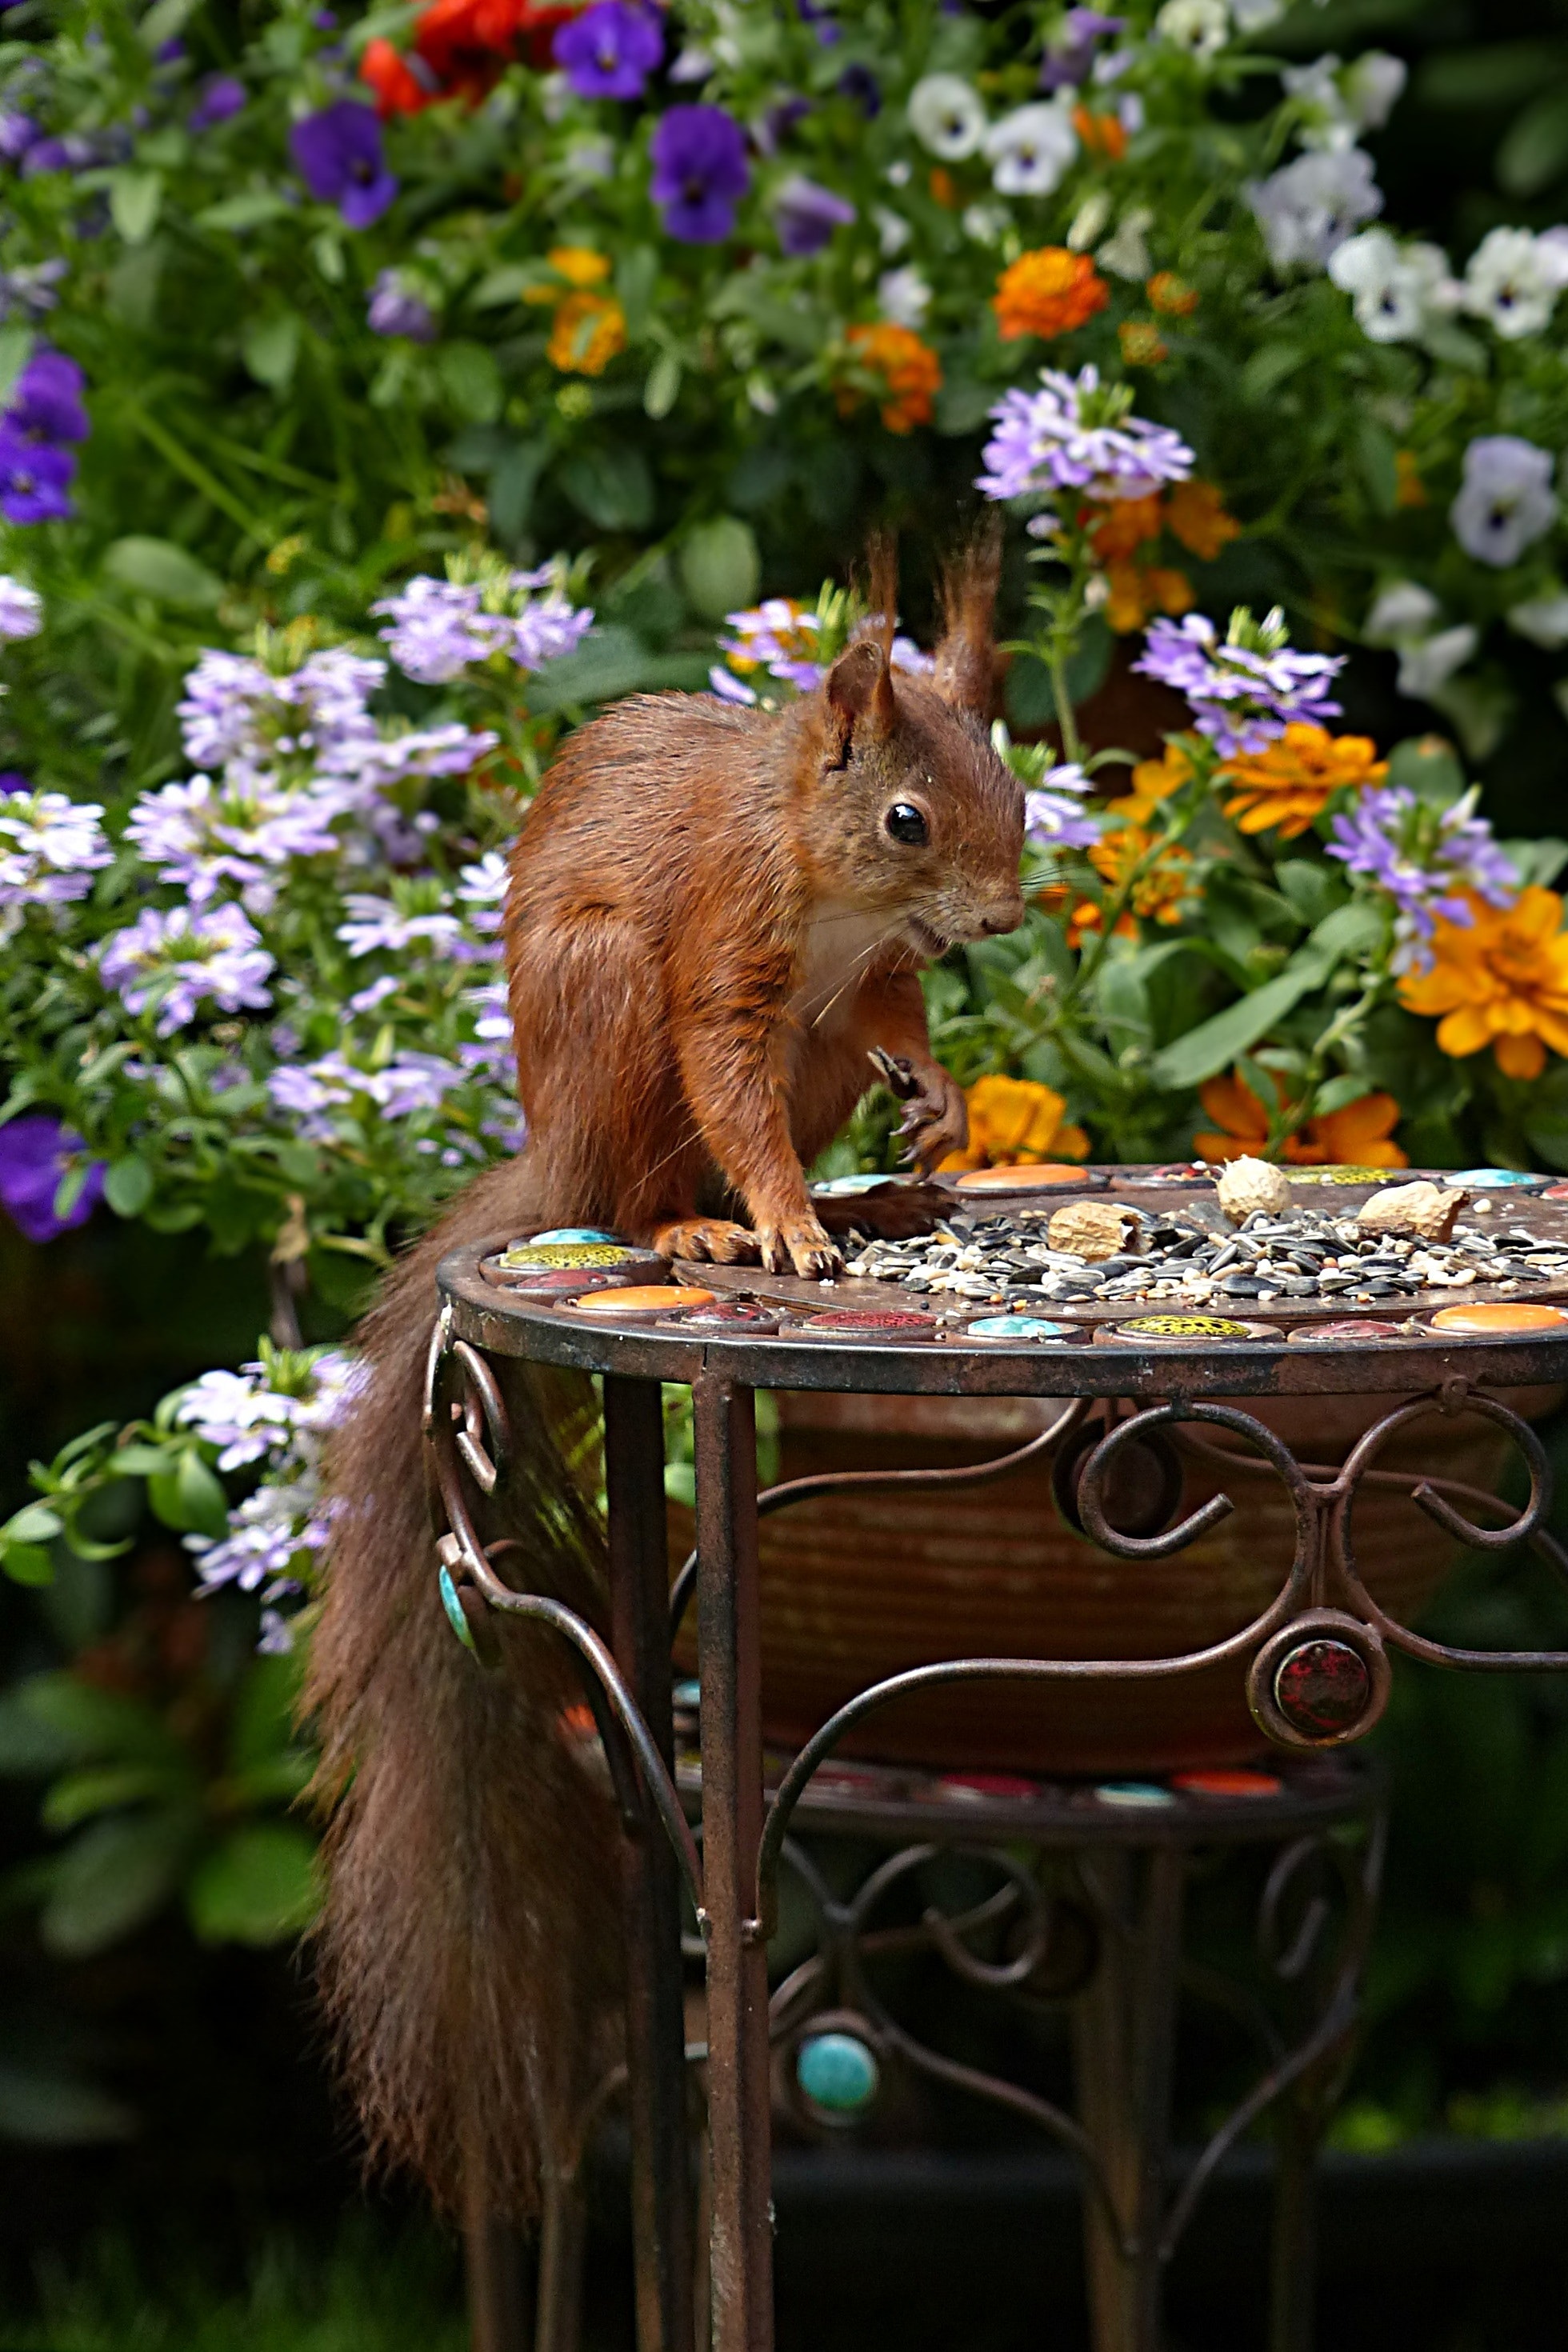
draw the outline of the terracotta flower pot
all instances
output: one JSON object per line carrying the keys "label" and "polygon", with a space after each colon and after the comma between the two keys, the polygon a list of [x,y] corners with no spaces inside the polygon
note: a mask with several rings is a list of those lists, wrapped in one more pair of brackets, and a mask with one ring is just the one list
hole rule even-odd
{"label": "terracotta flower pot", "polygon": [[[1165,1560],[1125,1561],[1110,1556],[1066,1526],[1054,1500],[1048,1459],[986,1486],[830,1494],[763,1520],[761,1534],[763,1714],[767,1738],[792,1748],[858,1689],[907,1667],[963,1654],[1073,1658],[1151,1656],[1199,1649],[1241,1628],[1278,1593],[1294,1550],[1294,1521],[1287,1492],[1272,1471],[1215,1464],[1182,1442],[1180,1516],[1223,1488],[1237,1507],[1214,1532]],[[1145,1771],[1247,1759],[1264,1744],[1247,1710],[1241,1672],[1234,1664],[1142,1686],[990,1683],[928,1691],[880,1712],[844,1752],[936,1766],[1066,1774]],[[916,1398],[793,1392],[780,1395],[782,1478],[826,1470],[944,1466],[982,1462],[1025,1442],[1060,1410],[1055,1401]],[[1452,1568],[1458,1549],[1394,1486],[1371,1483],[1358,1496],[1352,1535],[1367,1587],[1391,1613],[1408,1622]],[[1491,1493],[1511,1452],[1507,1437],[1485,1420],[1418,1423],[1378,1458],[1380,1469],[1433,1472]],[[1392,1399],[1329,1398],[1248,1402],[1305,1462],[1335,1463]],[[1552,1401],[1539,1390],[1506,1400],[1533,1416]],[[674,1513],[673,1543],[690,1547],[690,1514]],[[696,1646],[689,1618],[681,1662],[694,1672]]]}

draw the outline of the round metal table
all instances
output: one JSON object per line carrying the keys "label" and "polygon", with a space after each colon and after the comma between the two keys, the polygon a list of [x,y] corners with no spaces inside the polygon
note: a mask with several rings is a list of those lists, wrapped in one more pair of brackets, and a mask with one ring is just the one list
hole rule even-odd
{"label": "round metal table", "polygon": [[[1286,1311],[1272,1339],[1136,1345],[1094,1316],[1065,1344],[966,1342],[959,1331],[921,1340],[687,1330],[588,1318],[509,1295],[480,1270],[506,1235],[444,1261],[430,1356],[426,1425],[442,1599],[458,1633],[484,1658],[491,1611],[549,1627],[575,1652],[626,1830],[627,2066],[639,2352],[686,2352],[692,2340],[692,2254],[680,1920],[683,1891],[699,1920],[706,1967],[710,2335],[716,2352],[771,2352],[770,2081],[778,2021],[771,2011],[766,1955],[793,1825],[842,1738],[894,1699],[935,1680],[1017,1679],[1049,1686],[1089,1677],[1132,1684],[1228,1664],[1244,1681],[1256,1722],[1297,1759],[1353,1742],[1373,1726],[1386,1700],[1392,1651],[1446,1665],[1496,1671],[1568,1669],[1568,1654],[1463,1651],[1420,1635],[1382,1611],[1357,1570],[1350,1519],[1357,1488],[1393,1434],[1429,1427],[1434,1475],[1413,1485],[1412,1499],[1445,1533],[1482,1552],[1531,1542],[1566,1573],[1568,1561],[1544,1528],[1551,1499],[1547,1456],[1532,1427],[1499,1393],[1568,1382],[1568,1329],[1472,1339],[1415,1328],[1403,1339],[1290,1345]],[[897,1675],[852,1697],[769,1780],[764,1770],[758,1616],[758,1517],[858,1475],[829,1473],[758,1495],[753,1399],[758,1389],[1062,1398],[1064,1412],[1029,1444],[978,1470],[874,1473],[880,1480],[984,1478],[1043,1452],[1080,1425],[1092,1400],[1112,1401],[1109,1427],[1083,1465],[1076,1505],[1084,1533],[1114,1559],[1174,1556],[1232,1508],[1221,1494],[1155,1535],[1121,1534],[1113,1523],[1118,1466],[1125,1449],[1176,1424],[1204,1425],[1254,1452],[1284,1485],[1295,1513],[1296,1549],[1274,1601],[1250,1623],[1203,1651],[1153,1659],[952,1658]],[[557,1600],[514,1588],[504,1544],[487,1545],[483,1522],[508,1474],[513,1385],[547,1365],[602,1376],[610,1591],[607,1625],[597,1631]],[[1123,2161],[1100,2193],[1117,2316],[1099,2340],[1135,2352],[1158,2346],[1160,2272],[1173,2235],[1161,2133],[1146,2114],[1122,2119]],[[695,1589],[700,1662],[701,1851],[677,1780],[660,1388],[689,1384],[694,1419],[698,1547],[674,1590],[677,1612]],[[1480,1526],[1441,1490],[1445,1422],[1477,1412],[1507,1432],[1530,1475],[1529,1500],[1500,1526]],[[1243,1400],[1328,1395],[1389,1401],[1333,1475],[1310,1474]],[[1185,1812],[1167,1838],[1142,1821],[1126,1832],[1152,1856],[1145,1898],[1168,1922],[1139,1947],[1167,1979],[1180,1852],[1216,1825]],[[790,1313],[828,1303],[816,1286],[741,1268],[677,1268],[677,1279],[756,1295]],[[1274,2352],[1298,2352],[1310,2340],[1303,2297],[1275,2293]],[[1372,1809],[1364,1780],[1352,1774],[1329,1806],[1341,1818]],[[1349,2026],[1336,2010],[1303,2065],[1342,2045]],[[1124,2095],[1159,2104],[1159,2053]],[[888,1303],[876,1286],[842,1282],[831,1304]],[[1277,1828],[1288,1847],[1296,1831],[1289,1804]]]}

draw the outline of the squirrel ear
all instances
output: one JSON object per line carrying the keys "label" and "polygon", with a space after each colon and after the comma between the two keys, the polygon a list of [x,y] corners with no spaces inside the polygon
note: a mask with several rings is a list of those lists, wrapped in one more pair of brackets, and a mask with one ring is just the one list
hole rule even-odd
{"label": "squirrel ear", "polygon": [[881,646],[874,638],[857,639],[837,657],[828,673],[825,687],[826,732],[833,764],[842,764],[853,737],[864,741],[878,740],[890,732],[897,714],[889,664]]}
{"label": "squirrel ear", "polygon": [[941,588],[945,633],[935,655],[934,686],[950,704],[989,719],[993,696],[993,636],[1001,555],[1001,530],[994,518],[945,569]]}

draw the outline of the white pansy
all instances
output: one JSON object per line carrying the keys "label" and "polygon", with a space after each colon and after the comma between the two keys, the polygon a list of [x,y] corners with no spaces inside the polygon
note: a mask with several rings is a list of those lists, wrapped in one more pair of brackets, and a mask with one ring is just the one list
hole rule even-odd
{"label": "white pansy", "polygon": [[1466,271],[1462,299],[1466,309],[1489,321],[1501,339],[1514,340],[1540,332],[1549,324],[1559,294],[1568,283],[1568,239],[1552,230],[1538,237],[1527,229],[1501,227],[1490,231],[1472,256]]}
{"label": "white pansy", "polygon": [[1249,34],[1264,29],[1277,22],[1287,11],[1288,0],[1231,0],[1230,13],[1237,30],[1242,34]]}
{"label": "white pansy", "polygon": [[1011,216],[1004,206],[977,203],[967,206],[961,217],[961,225],[966,236],[974,243],[988,246],[997,245],[1011,226]]}
{"label": "white pansy", "polygon": [[1556,650],[1568,644],[1568,591],[1560,586],[1552,591],[1523,601],[1509,608],[1505,616],[1510,626],[1518,634],[1545,650]]}
{"label": "white pansy", "polygon": [[678,84],[689,85],[700,83],[709,78],[716,68],[716,58],[700,47],[689,46],[679,53],[669,69],[669,79]]}
{"label": "white pansy", "polygon": [[888,165],[884,175],[889,184],[898,188],[902,188],[910,184],[912,174],[911,167],[907,158],[899,157]]}
{"label": "white pansy", "polygon": [[1450,276],[1446,255],[1435,245],[1415,242],[1401,247],[1386,230],[1373,227],[1343,241],[1330,257],[1327,272],[1333,282],[1352,297],[1355,318],[1369,339],[1382,343],[1417,339],[1434,319],[1454,309],[1460,290]]}
{"label": "white pansy", "polygon": [[931,299],[931,289],[920,271],[911,265],[883,273],[878,281],[879,306],[883,318],[894,324],[911,330],[918,330],[923,322]]}
{"label": "white pansy", "polygon": [[1153,22],[1156,37],[1203,62],[1214,58],[1226,45],[1230,30],[1228,12],[1224,0],[1165,0]]}
{"label": "white pansy", "polygon": [[1475,560],[1503,569],[1517,562],[1525,550],[1552,529],[1558,513],[1558,502],[1552,489],[1552,458],[1548,451],[1515,435],[1477,436],[1466,447],[1462,485],[1449,510],[1449,521],[1460,544]]}
{"label": "white pansy", "polygon": [[944,162],[962,161],[977,151],[987,134],[987,119],[984,104],[972,86],[957,75],[938,72],[922,78],[910,91],[907,111],[910,128],[923,146]]}
{"label": "white pansy", "polygon": [[1079,141],[1066,108],[1044,101],[1026,105],[1007,115],[986,133],[984,151],[993,166],[993,182],[998,192],[1009,195],[1047,195],[1055,190],[1078,152]]}
{"label": "white pansy", "polygon": [[893,258],[909,242],[911,233],[909,223],[901,216],[883,205],[872,209],[871,218],[878,234],[880,251],[885,257]]}
{"label": "white pansy", "polygon": [[1341,86],[1352,114],[1362,130],[1374,130],[1384,126],[1408,79],[1408,68],[1401,58],[1381,50],[1367,50],[1352,61],[1341,77]]}
{"label": "white pansy", "polygon": [[1066,243],[1073,251],[1084,251],[1093,245],[1109,224],[1113,209],[1112,199],[1104,189],[1095,189],[1086,196],[1075,214],[1066,234]]}
{"label": "white pansy", "polygon": [[1310,150],[1334,151],[1353,145],[1356,126],[1337,79],[1342,60],[1331,51],[1302,66],[1282,69],[1280,78],[1283,89],[1301,111],[1298,133],[1301,145]]}
{"label": "white pansy", "polygon": [[1375,183],[1371,159],[1360,148],[1303,154],[1260,182],[1247,183],[1243,190],[1263,232],[1271,262],[1278,271],[1299,268],[1325,268],[1332,253],[1365,221],[1382,212],[1384,198]]}
{"label": "white pansy", "polygon": [[1458,625],[1402,647],[1396,679],[1400,693],[1416,699],[1428,699],[1474,655],[1479,641],[1478,629],[1468,624]]}
{"label": "white pansy", "polygon": [[1380,646],[1395,646],[1415,640],[1427,633],[1442,609],[1436,597],[1418,583],[1403,579],[1390,582],[1382,588],[1368,613],[1362,631],[1366,643]]}
{"label": "white pansy", "polygon": [[1139,205],[1126,212],[1112,236],[1098,248],[1095,257],[1101,268],[1124,279],[1142,284],[1152,272],[1152,259],[1145,241],[1147,230],[1153,225],[1155,215],[1150,208]]}

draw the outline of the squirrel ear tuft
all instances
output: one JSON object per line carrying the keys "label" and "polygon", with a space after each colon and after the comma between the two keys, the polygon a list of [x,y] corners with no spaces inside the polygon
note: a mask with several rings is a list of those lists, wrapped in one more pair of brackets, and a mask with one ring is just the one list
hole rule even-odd
{"label": "squirrel ear tuft", "polygon": [[934,686],[946,701],[986,719],[990,717],[994,688],[994,624],[1000,568],[1002,536],[999,521],[992,516],[958,556],[945,567],[942,585],[944,634],[935,654]]}
{"label": "squirrel ear tuft", "polygon": [[875,639],[863,637],[851,644],[832,665],[825,683],[826,730],[833,764],[842,764],[853,738],[866,742],[886,737],[895,722],[896,709],[889,667],[881,646]]}

